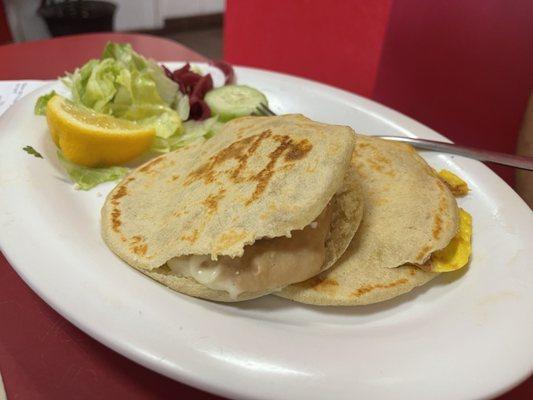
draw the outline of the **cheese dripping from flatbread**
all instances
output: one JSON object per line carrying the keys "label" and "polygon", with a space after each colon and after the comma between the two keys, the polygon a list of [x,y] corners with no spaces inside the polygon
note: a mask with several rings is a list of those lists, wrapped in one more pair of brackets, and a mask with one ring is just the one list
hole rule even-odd
{"label": "cheese dripping from flatbread", "polygon": [[236,299],[241,293],[262,291],[266,287],[280,288],[290,283],[299,282],[317,274],[321,271],[326,255],[326,248],[325,243],[330,230],[332,214],[332,208],[329,204],[322,213],[311,223],[301,230],[291,232],[291,237],[281,237],[258,240],[252,245],[246,246],[242,257],[234,258],[223,256],[213,261],[209,255],[191,255],[171,258],[167,263],[172,272],[178,275],[190,278],[212,289],[226,291],[232,299]]}

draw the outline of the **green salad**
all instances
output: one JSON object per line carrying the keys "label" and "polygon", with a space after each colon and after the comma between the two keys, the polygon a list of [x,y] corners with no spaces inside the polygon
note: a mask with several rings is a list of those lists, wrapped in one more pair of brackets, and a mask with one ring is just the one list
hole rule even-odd
{"label": "green salad", "polygon": [[[60,79],[69,90],[71,102],[100,114],[104,114],[134,122],[141,126],[153,128],[156,133],[149,151],[153,153],[165,153],[176,149],[201,138],[208,138],[217,133],[225,121],[243,115],[250,115],[258,104],[267,102],[266,97],[258,91],[246,86],[232,85],[233,70],[228,64],[221,62],[219,66],[226,76],[226,85],[220,88],[214,88],[210,74],[203,75],[196,69],[188,64],[172,72],[135,52],[129,44],[108,43],[100,59],[92,59],[72,73],[68,73]],[[80,189],[87,190],[103,182],[119,179],[129,170],[125,167],[107,165],[97,168],[78,165],[71,162],[59,151],[59,159],[70,177]],[[47,103],[57,93],[51,92],[40,97],[35,106],[35,114],[45,115]]]}

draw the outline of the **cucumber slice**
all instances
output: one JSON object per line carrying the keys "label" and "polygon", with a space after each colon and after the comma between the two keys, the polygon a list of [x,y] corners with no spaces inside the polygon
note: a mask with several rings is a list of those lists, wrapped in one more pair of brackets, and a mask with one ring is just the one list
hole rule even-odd
{"label": "cucumber slice", "polygon": [[237,117],[251,115],[261,103],[268,105],[268,101],[264,94],[257,90],[248,86],[242,85],[227,85],[210,91],[206,94],[204,99],[210,108],[213,114],[219,114],[219,120],[224,122]]}

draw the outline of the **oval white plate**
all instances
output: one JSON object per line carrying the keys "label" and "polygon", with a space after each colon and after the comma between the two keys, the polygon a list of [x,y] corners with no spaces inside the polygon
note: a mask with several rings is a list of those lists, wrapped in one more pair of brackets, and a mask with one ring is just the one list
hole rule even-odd
{"label": "oval white plate", "polygon": [[[54,83],[31,94],[5,113],[0,122],[0,214],[2,250],[18,273],[44,300],[75,325],[113,349],[147,367],[195,387],[229,397],[261,399],[290,398],[463,399],[483,398],[496,395],[525,379],[533,370],[533,217],[531,211],[505,183],[480,162],[435,153],[422,153],[433,167],[453,170],[467,181],[472,192],[458,203],[472,213],[474,220],[473,258],[469,269],[445,275],[411,293],[391,301],[364,307],[319,308],[301,305],[272,296],[238,304],[218,304],[177,294],[128,267],[108,250],[99,235],[99,210],[112,184],[102,185],[88,192],[75,191],[58,165],[44,118],[33,115],[33,106],[38,96],[61,85]],[[394,134],[443,140],[441,136],[405,116],[356,95],[306,80],[250,68],[236,68],[238,81],[254,86],[268,95],[272,109],[279,113],[300,112],[319,121],[353,126],[356,131],[372,134]],[[21,151],[25,145],[33,145],[46,159],[38,159]]]}

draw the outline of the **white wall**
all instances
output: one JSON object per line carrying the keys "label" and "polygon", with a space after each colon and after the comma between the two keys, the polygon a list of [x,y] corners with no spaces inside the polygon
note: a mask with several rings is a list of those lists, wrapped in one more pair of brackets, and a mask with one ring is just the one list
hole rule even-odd
{"label": "white wall", "polygon": [[155,29],[163,27],[165,19],[189,16],[217,13],[223,12],[225,8],[225,0],[112,0],[119,7],[115,21],[116,30]]}
{"label": "white wall", "polygon": [[[170,18],[199,15],[223,12],[225,8],[225,0],[110,0],[118,6],[115,18],[115,30],[120,31],[142,29],[156,29],[162,27],[165,19]],[[10,28],[16,41],[35,40],[49,37],[48,31],[44,22],[37,14],[37,10],[40,4],[40,0],[4,0],[5,6]]]}
{"label": "white wall", "polygon": [[158,0],[159,6],[160,23],[162,25],[165,18],[200,15],[223,12],[225,8],[225,1],[223,0]]}
{"label": "white wall", "polygon": [[157,13],[159,0],[110,0],[118,6],[115,16],[115,30],[120,31],[140,29],[151,29],[160,28],[158,11]]}
{"label": "white wall", "polygon": [[40,4],[40,0],[3,0],[11,32],[15,41],[32,40],[47,38],[49,35],[45,22],[37,13]]}

